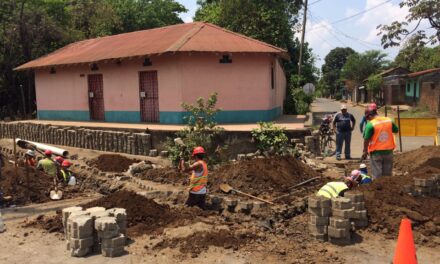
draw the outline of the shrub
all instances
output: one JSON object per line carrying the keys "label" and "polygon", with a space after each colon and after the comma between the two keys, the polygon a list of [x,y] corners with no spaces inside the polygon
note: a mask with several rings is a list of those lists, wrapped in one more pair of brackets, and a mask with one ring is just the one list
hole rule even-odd
{"label": "shrub", "polygon": [[285,154],[289,152],[291,148],[288,141],[288,138],[285,133],[285,129],[275,125],[270,122],[259,122],[259,128],[253,129],[251,133],[253,139],[256,143],[259,150],[263,152],[267,152],[270,154]]}

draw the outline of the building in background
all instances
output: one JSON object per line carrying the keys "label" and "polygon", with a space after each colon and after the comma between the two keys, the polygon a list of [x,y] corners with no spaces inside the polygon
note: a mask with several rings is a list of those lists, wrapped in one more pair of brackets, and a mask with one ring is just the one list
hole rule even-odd
{"label": "building in background", "polygon": [[194,103],[198,97],[207,97],[214,92],[218,93],[218,107],[223,110],[215,117],[219,123],[243,123],[273,120],[281,114],[286,91],[286,80],[280,59],[288,59],[288,53],[282,49],[204,22],[195,22],[86,40],[73,43],[42,57],[18,67],[14,70],[34,70],[38,113],[38,119],[53,120],[101,121],[114,122],[151,122],[171,124],[183,123],[186,113],[181,106],[181,102]]}

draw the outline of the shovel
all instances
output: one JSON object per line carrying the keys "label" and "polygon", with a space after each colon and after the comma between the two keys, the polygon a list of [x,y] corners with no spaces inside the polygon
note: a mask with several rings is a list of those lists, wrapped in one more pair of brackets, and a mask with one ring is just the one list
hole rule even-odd
{"label": "shovel", "polygon": [[274,203],[263,199],[249,194],[243,192],[235,189],[230,186],[231,185],[225,184],[220,184],[220,188],[223,192],[227,193],[231,193],[229,192],[233,191],[239,194],[255,199],[272,205],[276,205]]}

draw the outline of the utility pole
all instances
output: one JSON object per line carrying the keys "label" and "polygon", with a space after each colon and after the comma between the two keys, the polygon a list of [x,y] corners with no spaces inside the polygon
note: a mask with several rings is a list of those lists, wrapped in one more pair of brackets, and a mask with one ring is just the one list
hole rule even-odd
{"label": "utility pole", "polygon": [[303,54],[304,44],[306,25],[307,18],[308,0],[305,0],[304,7],[303,23],[302,28],[302,32],[301,41],[299,58],[298,65],[298,75],[301,76],[302,72],[302,66]]}

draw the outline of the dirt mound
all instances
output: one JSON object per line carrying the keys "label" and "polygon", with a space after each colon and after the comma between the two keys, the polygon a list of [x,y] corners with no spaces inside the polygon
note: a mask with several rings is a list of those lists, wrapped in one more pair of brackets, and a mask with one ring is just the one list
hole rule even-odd
{"label": "dirt mound", "polygon": [[167,205],[162,205],[157,203],[152,200],[128,191],[120,191],[115,193],[114,193],[83,205],[84,208],[88,208],[98,206],[104,207],[107,209],[117,207],[126,209],[127,213],[127,218],[128,234],[134,237],[144,234],[161,233],[165,227],[178,226],[186,224],[196,219],[198,214],[202,215],[205,213],[195,209],[173,210]]}
{"label": "dirt mound", "polygon": [[31,227],[43,229],[50,233],[56,232],[59,233],[64,233],[64,231],[62,221],[62,216],[60,210],[59,212],[58,210],[57,215],[48,217],[44,215],[39,215],[35,220],[28,222],[23,225],[23,227]]}
{"label": "dirt mound", "polygon": [[126,157],[116,154],[103,154],[91,162],[91,165],[96,167],[100,170],[102,171],[113,172],[124,172],[128,170],[130,165],[131,165],[140,161],[138,160],[130,159]]}
{"label": "dirt mound", "polygon": [[147,180],[168,184],[183,184],[186,178],[187,179],[188,178],[188,174],[183,173],[179,172],[174,168],[160,168],[156,169],[151,169],[143,171],[142,173],[136,174],[136,176],[141,178],[143,180]]}
{"label": "dirt mound", "polygon": [[[53,178],[41,173],[37,172],[33,168],[29,168],[29,190],[28,190],[27,185],[26,172],[24,168],[20,167],[17,168],[18,178],[16,176],[14,166],[6,163],[4,168],[2,168],[2,176],[0,179],[0,189],[5,196],[12,196],[11,204],[22,205],[30,202],[37,203],[45,202],[50,200],[49,196],[49,192],[53,185]],[[64,198],[70,198],[76,196],[77,188],[70,188],[64,192]],[[16,191],[13,189],[17,181]],[[27,198],[28,192],[29,191],[29,201]]]}
{"label": "dirt mound", "polygon": [[259,195],[263,193],[281,193],[287,191],[289,187],[311,178],[319,175],[316,172],[302,162],[291,157],[275,157],[264,159],[254,159],[231,164],[224,165],[212,173],[210,178],[210,182],[212,186],[211,191],[218,191],[219,185],[225,182],[242,191],[250,193],[254,195]]}
{"label": "dirt mound", "polygon": [[414,180],[412,176],[409,175],[405,176],[383,177],[375,181],[370,185],[361,186],[359,190],[363,191],[365,196],[365,201],[370,221],[369,229],[391,235],[394,237],[398,232],[401,219],[406,217],[411,219],[414,224],[414,230],[426,236],[440,235],[440,230],[436,229],[436,225],[440,224],[440,199],[432,197],[414,197],[408,194],[404,190],[404,185],[414,185]]}
{"label": "dirt mound", "polygon": [[190,253],[192,257],[195,257],[202,252],[207,250],[210,246],[221,247],[226,249],[230,249],[237,250],[242,246],[246,244],[252,240],[256,236],[250,233],[246,234],[235,235],[229,231],[224,230],[222,231],[217,231],[196,233],[184,238],[178,238],[168,239],[161,242],[156,245],[153,249],[160,250],[166,248],[179,248],[180,252],[186,254]]}
{"label": "dirt mound", "polygon": [[414,172],[418,173],[422,170],[429,169],[436,172],[440,172],[440,146],[427,146],[411,151],[400,154],[395,156],[394,161],[394,167],[398,170],[405,172],[414,173]]}

